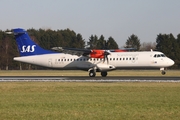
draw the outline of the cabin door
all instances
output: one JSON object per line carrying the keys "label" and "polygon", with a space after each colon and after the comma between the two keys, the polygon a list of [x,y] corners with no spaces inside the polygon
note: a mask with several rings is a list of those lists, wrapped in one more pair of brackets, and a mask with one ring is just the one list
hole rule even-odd
{"label": "cabin door", "polygon": [[51,57],[48,61],[48,66],[51,67],[52,67],[52,61]]}

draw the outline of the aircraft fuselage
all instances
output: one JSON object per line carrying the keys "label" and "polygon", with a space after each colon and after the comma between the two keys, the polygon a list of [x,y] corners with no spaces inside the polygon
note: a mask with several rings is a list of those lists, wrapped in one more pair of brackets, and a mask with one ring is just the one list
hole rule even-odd
{"label": "aircraft fuselage", "polygon": [[[154,51],[148,51],[144,52],[118,52],[112,53],[108,56],[108,60],[104,61],[103,59],[97,58],[91,58],[83,56],[77,57],[79,56],[60,53],[50,54],[36,55],[19,57],[15,57],[14,60],[42,66],[47,67],[61,69],[78,69],[87,70],[95,66],[100,65],[111,65],[115,67],[114,69],[129,68],[162,68],[171,66],[175,62],[170,59],[170,58],[160,55],[163,55],[163,53]],[[154,56],[157,55],[157,57]],[[108,71],[112,69],[107,70]],[[159,58],[158,56],[159,54]]]}

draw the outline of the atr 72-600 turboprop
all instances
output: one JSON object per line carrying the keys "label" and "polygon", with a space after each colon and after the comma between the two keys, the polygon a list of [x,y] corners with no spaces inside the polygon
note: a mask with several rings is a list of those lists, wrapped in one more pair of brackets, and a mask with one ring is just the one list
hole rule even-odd
{"label": "atr 72-600 turboprop", "polygon": [[[99,50],[79,49],[73,48],[57,47],[51,48],[54,50],[46,50],[37,45],[36,43],[32,41],[28,34],[24,29],[18,28],[17,29],[13,29],[13,31],[18,47],[20,55],[20,57],[14,57],[14,60],[27,63],[46,67],[65,70],[66,69],[75,70],[79,69],[80,70],[85,70],[89,72],[89,76],[91,77],[95,77],[96,76],[96,72],[101,72],[101,77],[105,77],[107,76],[107,72],[110,71],[117,69],[132,68],[132,69],[141,68],[159,68],[162,72],[162,74],[165,74],[165,68],[173,65],[174,61],[167,57],[161,52],[153,51],[129,52],[128,52],[121,50]],[[55,50],[57,51],[52,51]]]}

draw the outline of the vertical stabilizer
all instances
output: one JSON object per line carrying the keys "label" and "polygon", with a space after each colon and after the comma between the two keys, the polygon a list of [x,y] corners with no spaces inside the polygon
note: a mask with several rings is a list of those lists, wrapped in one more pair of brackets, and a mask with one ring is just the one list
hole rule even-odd
{"label": "vertical stabilizer", "polygon": [[54,51],[46,50],[42,48],[38,45],[32,40],[31,39],[28,34],[24,29],[18,28],[17,29],[13,29],[14,34],[15,36],[16,42],[18,46],[18,51],[19,49],[20,56],[24,56],[37,55],[46,54],[55,53]]}

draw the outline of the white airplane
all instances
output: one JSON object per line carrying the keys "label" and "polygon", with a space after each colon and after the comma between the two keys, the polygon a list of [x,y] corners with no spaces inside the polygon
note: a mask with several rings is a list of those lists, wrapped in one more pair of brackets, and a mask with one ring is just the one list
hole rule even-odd
{"label": "white airplane", "polygon": [[165,68],[173,65],[174,61],[167,57],[161,52],[153,51],[131,52],[127,52],[120,50],[95,50],[81,49],[71,48],[55,47],[51,49],[62,51],[61,52],[46,50],[42,48],[35,43],[31,40],[28,34],[24,29],[18,28],[17,29],[13,29],[13,31],[18,47],[20,55],[20,57],[14,57],[15,62],[16,61],[23,62],[36,65],[52,68],[65,70],[66,69],[77,70],[75,69],[85,70],[89,72],[89,76],[91,77],[95,77],[96,76],[96,72],[101,72],[101,77],[105,77],[107,76],[107,72],[110,71],[117,69],[132,68],[130,69],[141,68],[159,68],[162,72],[163,76],[166,73]]}

